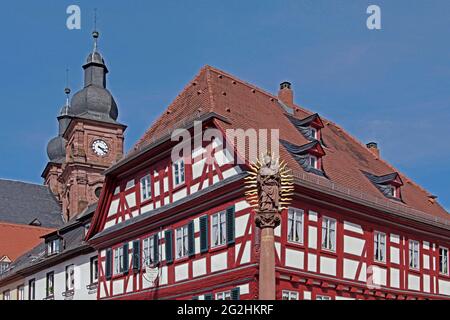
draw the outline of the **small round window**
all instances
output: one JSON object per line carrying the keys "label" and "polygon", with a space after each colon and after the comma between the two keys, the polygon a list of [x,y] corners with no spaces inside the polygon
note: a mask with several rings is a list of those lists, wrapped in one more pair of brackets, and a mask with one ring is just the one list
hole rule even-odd
{"label": "small round window", "polygon": [[95,194],[97,198],[100,198],[101,193],[102,189],[102,187],[97,187],[95,190]]}

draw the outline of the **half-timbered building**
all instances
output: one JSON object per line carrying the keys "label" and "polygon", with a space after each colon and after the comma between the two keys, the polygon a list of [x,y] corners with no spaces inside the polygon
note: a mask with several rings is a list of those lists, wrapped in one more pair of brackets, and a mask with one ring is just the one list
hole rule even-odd
{"label": "half-timbered building", "polygon": [[[281,225],[275,229],[276,271],[276,299],[438,299],[450,297],[449,255],[450,243],[450,216],[439,204],[435,197],[381,158],[377,143],[362,144],[335,123],[294,103],[292,85],[286,81],[282,84],[278,95],[271,94],[213,67],[206,66],[186,87],[137,143],[131,152],[105,172],[105,185],[88,235],[89,243],[98,250],[99,272],[98,299],[258,299],[259,231],[254,222],[255,213],[245,199],[244,179],[248,168],[251,137],[245,136],[248,129],[279,129],[279,154],[293,172],[295,193],[289,208],[283,211]],[[171,138],[175,129],[184,129],[192,135],[191,151],[174,160],[170,152],[180,142]],[[244,137],[229,139],[226,132],[231,129],[243,129]],[[201,139],[208,129],[217,129],[222,135]],[[250,142],[243,152],[236,147],[240,139]],[[201,144],[193,142],[200,137]]]}

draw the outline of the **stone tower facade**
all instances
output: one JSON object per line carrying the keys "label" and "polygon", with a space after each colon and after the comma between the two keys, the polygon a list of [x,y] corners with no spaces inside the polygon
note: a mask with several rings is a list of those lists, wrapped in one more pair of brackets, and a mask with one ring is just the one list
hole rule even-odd
{"label": "stone tower facade", "polygon": [[[50,141],[47,148],[49,161],[42,175],[45,181],[61,204],[64,217],[68,221],[74,218],[90,205],[95,204],[99,199],[104,179],[102,172],[123,157],[124,133],[126,126],[117,122],[118,114],[118,107],[113,97],[106,87],[106,77],[108,70],[102,57],[95,44],[94,51],[90,53],[84,66],[84,88],[74,94],[72,100],[63,107],[58,117],[59,127],[59,135]],[[95,43],[99,33],[94,33]]]}

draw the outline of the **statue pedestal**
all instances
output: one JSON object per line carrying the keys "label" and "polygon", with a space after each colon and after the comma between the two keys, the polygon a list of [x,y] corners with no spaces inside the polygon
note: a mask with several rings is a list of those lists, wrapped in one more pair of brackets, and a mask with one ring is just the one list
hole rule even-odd
{"label": "statue pedestal", "polygon": [[276,289],[275,266],[275,251],[274,230],[281,222],[281,214],[277,211],[257,212],[255,222],[257,226],[261,229],[260,250],[259,273],[259,300],[276,300]]}

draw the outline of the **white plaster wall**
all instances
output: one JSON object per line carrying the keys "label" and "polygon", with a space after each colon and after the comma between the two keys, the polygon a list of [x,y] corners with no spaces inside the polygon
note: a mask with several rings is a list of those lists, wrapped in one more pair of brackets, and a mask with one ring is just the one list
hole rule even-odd
{"label": "white plaster wall", "polygon": [[443,280],[439,279],[438,281],[439,287],[439,293],[445,295],[450,295],[450,281]]}
{"label": "white plaster wall", "polygon": [[362,235],[363,234],[363,230],[361,226],[357,224],[352,223],[347,221],[344,221],[344,229],[350,231],[357,233]]}
{"label": "white plaster wall", "polygon": [[413,290],[419,291],[420,289],[420,277],[415,275],[409,274],[408,277],[408,289]]}
{"label": "white plaster wall", "polygon": [[299,269],[303,269],[304,267],[304,253],[301,251],[289,249],[286,249],[285,254],[285,264],[286,266],[295,268]]}
{"label": "white plaster wall", "polygon": [[394,288],[400,288],[400,270],[395,268],[390,268],[390,286]]}
{"label": "white plaster wall", "polygon": [[35,300],[43,300],[46,296],[46,275],[50,272],[54,271],[54,294],[55,300],[64,300],[62,293],[66,291],[65,268],[72,264],[75,266],[75,293],[73,297],[74,300],[97,300],[97,292],[89,292],[86,287],[90,284],[90,258],[97,255],[95,253],[79,256],[29,276],[25,280],[25,297],[28,301],[28,284],[30,279],[35,279]]}
{"label": "white plaster wall", "polygon": [[223,252],[225,253],[222,253],[211,256],[211,272],[221,271],[222,270],[227,269],[227,252]]}
{"label": "white plaster wall", "polygon": [[324,257],[320,257],[320,271],[321,273],[331,275],[336,276],[336,259],[332,258]]}

